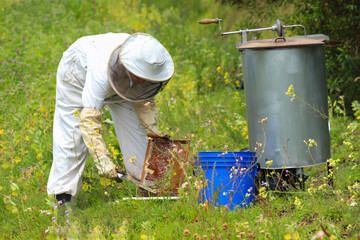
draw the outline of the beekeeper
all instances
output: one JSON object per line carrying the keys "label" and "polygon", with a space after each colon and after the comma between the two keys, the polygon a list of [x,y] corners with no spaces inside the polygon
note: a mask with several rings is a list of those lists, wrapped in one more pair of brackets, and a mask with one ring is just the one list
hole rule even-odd
{"label": "beekeeper", "polygon": [[135,179],[140,180],[148,142],[147,137],[162,137],[166,135],[158,129],[157,124],[158,113],[155,103],[154,96],[162,90],[174,73],[174,64],[170,55],[163,45],[150,35],[143,33],[136,33],[131,35],[124,33],[109,33],[105,34],[81,37],[64,52],[57,71],[56,101],[53,131],[53,161],[47,185],[48,194],[56,195],[57,200],[65,202],[78,193],[81,187],[81,178],[89,151],[93,159],[99,175],[114,180],[118,180],[117,173],[122,170],[111,161],[111,156],[101,135],[101,110],[107,105],[113,121],[116,134],[123,157],[126,173]]}

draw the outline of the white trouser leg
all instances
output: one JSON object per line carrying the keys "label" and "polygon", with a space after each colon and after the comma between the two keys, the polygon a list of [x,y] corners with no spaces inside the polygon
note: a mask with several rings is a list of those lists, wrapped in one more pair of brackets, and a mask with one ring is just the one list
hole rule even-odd
{"label": "white trouser leg", "polygon": [[[123,102],[119,103],[113,103],[108,105],[114,124],[117,137],[123,157],[123,159],[127,174],[136,179],[140,180],[141,176],[148,143],[147,136],[145,131],[142,125],[139,120],[138,116],[134,110],[133,103],[129,102]],[[133,159],[132,162],[128,160]]]}
{"label": "white trouser leg", "polygon": [[75,118],[74,113],[75,110],[81,111],[81,109],[70,108],[57,105],[55,109],[55,113],[53,131],[53,162],[48,181],[47,190],[49,194],[55,194],[66,193],[73,196],[77,194],[81,186],[81,178],[85,165],[88,151],[83,141],[79,126],[79,120]]}
{"label": "white trouser leg", "polygon": [[73,66],[71,63],[65,61],[63,58],[59,65],[57,76],[56,101],[53,131],[53,162],[48,181],[47,188],[48,194],[58,194],[65,193],[70,194],[73,196],[77,194],[81,186],[81,178],[85,165],[88,151],[86,146],[83,141],[79,126],[79,120],[74,115],[74,113],[77,109],[80,113],[82,109],[81,94],[82,88],[79,84],[78,80],[71,74]]}

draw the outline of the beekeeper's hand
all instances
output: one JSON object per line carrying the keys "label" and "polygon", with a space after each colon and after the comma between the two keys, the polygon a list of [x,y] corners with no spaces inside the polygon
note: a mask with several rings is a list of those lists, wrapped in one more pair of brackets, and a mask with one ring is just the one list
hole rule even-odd
{"label": "beekeeper's hand", "polygon": [[148,137],[154,138],[158,138],[169,139],[170,137],[170,136],[165,134],[165,133],[161,131],[156,127],[151,127],[153,128],[149,128],[145,129],[146,132]]}
{"label": "beekeeper's hand", "polygon": [[147,134],[147,136],[154,138],[168,138],[170,137],[163,132],[159,130],[157,125],[158,117],[158,109],[156,108],[156,104],[154,98],[153,98],[148,99],[148,100],[140,102],[135,102],[134,105],[135,110],[138,116],[140,121],[144,128]]}
{"label": "beekeeper's hand", "polygon": [[98,171],[99,176],[104,177],[115,180],[118,179],[118,172],[122,170],[117,165],[113,163],[107,155],[103,155],[98,158],[94,160],[95,165]]}
{"label": "beekeeper's hand", "polygon": [[96,167],[98,171],[99,176],[114,180],[119,183],[123,182],[122,181],[118,176],[118,173],[124,175],[125,173],[120,167],[112,162],[108,156],[104,155],[99,158],[95,160],[94,161]]}

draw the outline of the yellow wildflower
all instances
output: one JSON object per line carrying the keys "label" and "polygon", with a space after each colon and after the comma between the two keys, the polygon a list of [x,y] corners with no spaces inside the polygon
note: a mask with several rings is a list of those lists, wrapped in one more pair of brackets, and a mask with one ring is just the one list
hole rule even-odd
{"label": "yellow wildflower", "polygon": [[291,234],[287,234],[283,237],[285,238],[283,239],[290,240],[292,239]]}
{"label": "yellow wildflower", "polygon": [[74,116],[78,117],[79,115],[79,111],[77,110],[74,111]]}
{"label": "yellow wildflower", "polygon": [[273,164],[273,160],[268,160],[270,161],[266,161],[266,163],[268,167],[272,165]]}
{"label": "yellow wildflower", "polygon": [[298,208],[302,208],[302,202],[299,198],[295,197],[295,199],[294,203]]}
{"label": "yellow wildflower", "polygon": [[296,94],[295,94],[293,85],[290,85],[286,93],[286,95],[293,97],[291,99],[292,102],[296,97]]}
{"label": "yellow wildflower", "polygon": [[129,158],[131,159],[127,160],[131,163],[132,163],[137,159],[135,158],[137,157],[133,156]]}
{"label": "yellow wildflower", "polygon": [[312,147],[313,145],[317,146],[317,142],[313,139],[309,139],[309,147]]}
{"label": "yellow wildflower", "polygon": [[294,89],[293,85],[290,85],[286,93],[286,95],[291,96],[294,94]]}

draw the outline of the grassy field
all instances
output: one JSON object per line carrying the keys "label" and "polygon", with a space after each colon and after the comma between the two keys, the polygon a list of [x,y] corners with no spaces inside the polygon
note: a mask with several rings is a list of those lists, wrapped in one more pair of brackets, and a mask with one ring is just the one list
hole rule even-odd
{"label": "grassy field", "polygon": [[[199,177],[191,176],[192,168],[188,165],[186,180],[188,186],[181,190],[182,199],[174,201],[149,201],[121,200],[125,197],[135,196],[137,189],[126,183],[118,184],[98,177],[92,159],[88,159],[87,166],[83,176],[83,189],[68,209],[59,211],[55,198],[46,194],[46,184],[52,161],[52,125],[55,101],[56,69],[62,54],[73,41],[82,36],[110,32],[147,32],[159,39],[168,49],[175,61],[176,71],[174,77],[157,99],[162,129],[174,138],[191,140],[191,148],[189,159],[193,159],[198,151],[236,151],[248,147],[244,91],[238,89],[242,78],[241,57],[234,47],[240,36],[220,37],[217,25],[202,26],[197,23],[199,19],[218,17],[223,19],[227,30],[236,30],[243,18],[250,18],[233,7],[220,7],[211,0],[191,1],[92,0],[0,0],[0,96],[2,100],[0,107],[0,214],[0,239],[318,239],[359,239],[360,199],[360,182],[359,149],[360,145],[359,104],[352,105],[357,113],[354,119],[345,115],[342,99],[329,101],[333,158],[328,162],[333,166],[334,189],[327,184],[327,170],[325,165],[304,170],[310,175],[304,190],[276,191],[261,191],[253,207],[234,211],[198,203]],[[104,111],[104,137],[116,163],[121,164],[122,160],[109,113]],[[268,21],[264,27],[270,26],[277,20],[269,17]]]}

